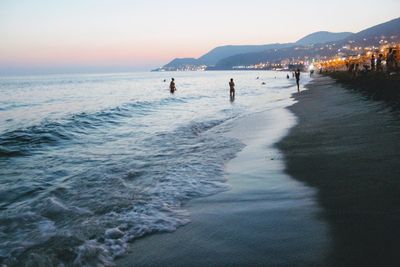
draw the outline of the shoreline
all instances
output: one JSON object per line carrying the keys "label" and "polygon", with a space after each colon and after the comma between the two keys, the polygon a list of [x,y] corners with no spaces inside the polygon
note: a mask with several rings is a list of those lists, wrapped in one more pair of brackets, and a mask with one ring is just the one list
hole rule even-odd
{"label": "shoreline", "polygon": [[283,106],[244,117],[235,122],[232,130],[227,136],[240,139],[246,146],[235,158],[227,163],[226,168],[230,190],[211,196],[190,201],[185,207],[191,215],[191,223],[171,233],[154,234],[135,241],[131,244],[127,254],[116,260],[117,266],[311,266],[324,266],[326,257],[330,247],[329,230],[325,222],[319,218],[321,211],[316,203],[315,191],[285,174],[283,156],[273,145],[284,137],[295,123],[295,117]]}
{"label": "shoreline", "polygon": [[400,167],[398,163],[400,159],[400,123],[399,114],[390,110],[384,103],[366,99],[363,94],[345,89],[331,78],[325,77],[318,77],[306,87],[310,89],[294,97],[298,102],[289,108],[298,118],[299,122],[277,146],[286,156],[286,172],[297,180],[304,182],[318,191],[318,202],[324,211],[322,215],[328,222],[331,229],[333,246],[327,262],[333,266],[397,266],[399,259],[398,253],[400,230],[398,226],[400,222],[400,199],[398,195],[400,187]]}
{"label": "shoreline", "polygon": [[[397,251],[399,246],[400,200],[397,193],[400,189],[400,167],[398,163],[400,158],[400,116],[384,103],[370,100],[360,93],[346,89],[333,79],[325,76],[316,76],[300,94],[293,94],[294,104],[284,109],[269,110],[240,119],[230,134],[247,145],[226,167],[231,190],[212,196],[190,201],[186,207],[191,214],[192,222],[172,233],[161,233],[145,237],[132,243],[127,254],[116,261],[117,266],[336,266],[396,266],[398,260]],[[274,120],[280,123],[270,125]]]}

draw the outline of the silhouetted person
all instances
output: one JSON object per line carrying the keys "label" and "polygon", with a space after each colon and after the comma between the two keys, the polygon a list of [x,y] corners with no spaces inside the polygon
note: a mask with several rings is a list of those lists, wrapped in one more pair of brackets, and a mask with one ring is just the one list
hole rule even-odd
{"label": "silhouetted person", "polygon": [[310,70],[310,76],[311,78],[314,73],[314,70]]}
{"label": "silhouetted person", "polygon": [[163,82],[166,82],[166,79],[164,79]]}
{"label": "silhouetted person", "polygon": [[387,72],[389,76],[391,72],[392,72],[394,68],[395,58],[394,50],[391,48],[389,48],[389,50],[386,61],[387,71]]}
{"label": "silhouetted person", "polygon": [[355,69],[355,63],[351,63],[349,67],[349,72],[353,72]]}
{"label": "silhouetted person", "polygon": [[371,62],[371,71],[374,71],[375,69],[375,58],[374,54],[372,54],[370,62]]}
{"label": "silhouetted person", "polygon": [[359,64],[358,62],[355,66],[353,74],[354,77],[358,76],[359,72]]}
{"label": "silhouetted person", "polygon": [[230,98],[233,99],[235,98],[235,84],[232,78],[231,78],[229,83],[230,91]]}
{"label": "silhouetted person", "polygon": [[300,92],[300,69],[297,69],[295,72],[296,83],[297,85],[298,92]]}
{"label": "silhouetted person", "polygon": [[383,70],[382,65],[383,55],[381,54],[379,54],[377,59],[376,62],[376,69],[377,71],[381,71]]}
{"label": "silhouetted person", "polygon": [[290,78],[288,74],[287,74],[286,78],[287,77],[288,80]]}
{"label": "silhouetted person", "polygon": [[172,78],[170,84],[170,92],[173,93],[176,91],[176,86],[174,80],[174,78]]}

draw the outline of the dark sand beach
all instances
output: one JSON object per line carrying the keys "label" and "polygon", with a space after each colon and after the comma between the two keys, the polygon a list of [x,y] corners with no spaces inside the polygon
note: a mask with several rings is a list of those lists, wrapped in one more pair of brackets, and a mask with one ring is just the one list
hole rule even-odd
{"label": "dark sand beach", "polygon": [[359,93],[344,89],[331,79],[321,77],[316,79],[307,87],[311,89],[296,96],[298,103],[289,108],[299,119],[298,125],[293,128],[288,136],[279,143],[278,147],[283,150],[286,156],[287,172],[293,177],[317,189],[318,193],[318,201],[324,211],[324,217],[329,223],[331,231],[332,245],[329,261],[333,266],[399,266],[400,230],[400,117],[398,112],[390,110],[385,104],[368,100]]}
{"label": "dark sand beach", "polygon": [[400,74],[393,73],[389,76],[387,72],[362,72],[355,76],[354,73],[346,71],[337,71],[335,72],[329,72],[324,74],[334,79],[344,85],[348,89],[358,91],[362,93],[372,99],[376,100],[384,101],[393,107],[400,108]]}
{"label": "dark sand beach", "polygon": [[[400,141],[400,118],[397,112],[389,110],[383,103],[371,101],[361,94],[346,90],[329,77],[317,77],[307,86],[309,90],[293,95],[298,102],[289,108],[297,118],[297,124],[292,128],[295,117],[283,110],[271,110],[245,118],[231,132],[247,145],[226,167],[231,190],[214,196],[191,201],[187,207],[191,214],[191,223],[172,233],[157,234],[143,238],[132,243],[128,254],[117,261],[117,266],[397,266],[400,243]],[[279,118],[282,123],[270,123],[272,117]]]}

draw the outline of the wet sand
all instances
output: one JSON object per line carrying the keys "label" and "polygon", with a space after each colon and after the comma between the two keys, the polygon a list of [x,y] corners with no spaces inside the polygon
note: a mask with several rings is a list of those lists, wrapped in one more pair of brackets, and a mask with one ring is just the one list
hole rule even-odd
{"label": "wet sand", "polygon": [[318,193],[318,201],[324,211],[323,216],[329,223],[331,231],[332,247],[328,260],[332,266],[399,266],[400,230],[400,121],[399,111],[390,111],[385,104],[368,100],[359,93],[344,89],[330,78],[316,78],[308,87],[311,89],[296,96],[298,103],[289,108],[299,119],[299,124],[293,128],[288,136],[277,145],[286,154],[287,174],[317,189]]}
{"label": "wet sand", "polygon": [[213,196],[190,201],[186,207],[190,211],[191,223],[174,232],[151,235],[133,242],[127,255],[117,260],[117,266],[288,266],[325,266],[325,260],[330,249],[329,230],[326,223],[319,218],[321,212],[316,203],[316,191],[295,180],[283,172],[285,167],[282,154],[273,145],[283,137],[295,123],[295,117],[284,108],[276,108],[243,118],[236,122],[230,135],[239,138],[246,146],[226,167],[227,177],[230,190]]}

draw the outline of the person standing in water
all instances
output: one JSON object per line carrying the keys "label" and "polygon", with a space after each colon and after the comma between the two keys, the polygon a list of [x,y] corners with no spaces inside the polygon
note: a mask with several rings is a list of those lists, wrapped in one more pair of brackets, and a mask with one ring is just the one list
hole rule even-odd
{"label": "person standing in water", "polygon": [[229,83],[230,91],[230,96],[232,100],[235,96],[235,84],[232,78],[231,78]]}
{"label": "person standing in water", "polygon": [[296,83],[297,85],[298,92],[300,92],[300,69],[297,69],[295,72]]}
{"label": "person standing in water", "polygon": [[176,90],[175,81],[174,83],[174,78],[172,78],[170,84],[170,92],[173,94]]}

